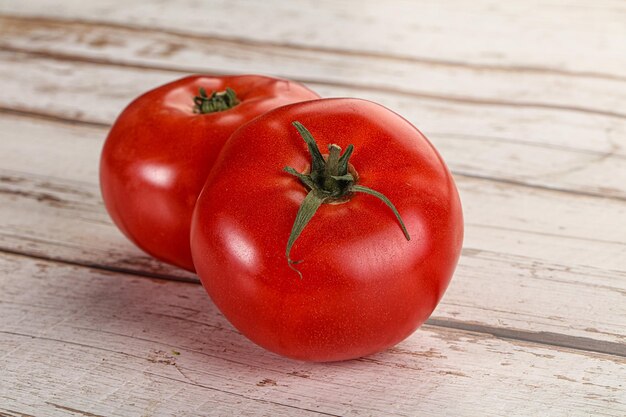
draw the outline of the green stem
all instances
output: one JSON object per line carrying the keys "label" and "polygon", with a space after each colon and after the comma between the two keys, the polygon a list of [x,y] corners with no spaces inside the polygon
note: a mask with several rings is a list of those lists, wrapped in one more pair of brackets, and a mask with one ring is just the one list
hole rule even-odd
{"label": "green stem", "polygon": [[343,155],[339,158],[338,165],[338,172],[342,172],[344,173],[348,172],[348,165],[349,159],[352,154],[354,147],[351,143],[346,149]]}
{"label": "green stem", "polygon": [[300,122],[294,121],[292,124],[297,130],[306,143],[310,154],[312,158],[311,174],[315,173],[316,174],[324,170],[325,165],[325,161],[319,149],[315,140],[311,134]]}
{"label": "green stem", "polygon": [[339,174],[339,165],[338,167],[339,157],[341,152],[341,148],[334,144],[329,145],[329,155],[326,161],[326,166],[324,170],[324,189],[328,190],[332,189],[334,181],[337,181],[332,177],[337,177]]}
{"label": "green stem", "polygon": [[286,247],[286,256],[289,266],[302,278],[301,272],[293,266],[303,261],[291,261],[290,253],[296,241],[321,205],[337,201],[344,201],[354,192],[359,192],[371,195],[380,199],[391,209],[398,221],[406,239],[410,241],[410,235],[398,211],[388,198],[381,193],[365,186],[357,185],[355,175],[348,172],[349,159],[354,149],[353,144],[347,147],[345,153],[341,156],[341,148],[335,144],[330,144],[328,158],[324,159],[312,135],[301,123],[294,121],[293,125],[306,143],[312,159],[311,170],[308,174],[300,173],[290,166],[283,169],[290,174],[295,176],[310,190],[298,210]]}
{"label": "green stem", "polygon": [[320,206],[324,201],[327,198],[318,194],[315,190],[311,190],[304,199],[298,211],[291,231],[286,250],[286,256],[290,267],[299,274],[300,278],[302,278],[301,272],[291,265],[299,263],[302,261],[293,261],[290,257],[290,252],[293,245]]}
{"label": "green stem", "polygon": [[398,211],[391,201],[387,197],[381,193],[367,187],[359,185],[352,185],[352,191],[359,192],[371,195],[376,197],[383,201],[392,211],[396,217],[400,225],[406,239],[410,242],[410,236],[402,219]]}
{"label": "green stem", "polygon": [[219,112],[231,109],[240,103],[240,102],[234,90],[229,87],[224,91],[219,92],[214,90],[209,97],[204,87],[199,87],[199,95],[194,97],[194,113],[206,114],[215,112]]}

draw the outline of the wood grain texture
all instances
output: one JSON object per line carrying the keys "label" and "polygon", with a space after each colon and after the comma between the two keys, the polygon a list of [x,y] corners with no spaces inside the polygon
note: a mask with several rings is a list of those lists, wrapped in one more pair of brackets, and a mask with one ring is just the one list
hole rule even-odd
{"label": "wood grain texture", "polygon": [[348,56],[342,51],[311,50],[295,47],[260,44],[250,44],[244,40],[230,40],[217,37],[189,36],[146,29],[138,30],[124,26],[101,24],[97,25],[70,21],[38,18],[24,19],[6,17],[1,19],[3,37],[0,45],[8,49],[53,54],[67,58],[72,57],[132,65],[149,65],[185,71],[238,72],[274,73],[293,78],[326,84],[338,84],[360,89],[385,91],[430,100],[466,102],[476,105],[510,106],[524,108],[539,108],[626,117],[618,105],[626,96],[626,80],[563,75],[556,73],[531,73],[467,67],[460,68],[434,65],[427,62],[405,61],[390,57],[373,57],[356,51]]}
{"label": "wood grain texture", "polygon": [[[354,96],[376,101],[401,113],[426,133],[440,151],[454,172],[476,177],[503,180],[551,189],[565,190],[626,200],[626,142],[618,139],[626,136],[626,120],[594,115],[539,109],[513,109],[493,106],[487,118],[482,116],[486,109],[469,104],[451,103],[444,104],[398,94],[336,85],[308,84],[325,96]],[[132,98],[144,91],[184,75],[185,72],[141,69],[53,59],[9,52],[0,53],[0,83],[5,92],[0,101],[2,108],[98,124],[110,124]]]}
{"label": "wood grain texture", "polygon": [[157,13],[152,2],[146,0],[130,3],[119,0],[100,1],[96,4],[64,0],[32,0],[28,2],[4,2],[0,10],[5,13],[27,16],[40,16],[128,25],[142,29],[154,29],[188,35],[205,35],[264,44],[286,45],[306,49],[369,53],[374,58],[382,55],[454,67],[533,72],[551,72],[576,75],[581,74],[601,78],[626,78],[626,46],[623,41],[626,7],[618,0],[593,1],[589,0],[540,2],[536,0],[516,4],[481,0],[468,3],[462,0],[439,2],[393,1],[381,2],[373,0],[360,1],[357,8],[352,1],[310,0],[296,2],[276,0],[266,3],[237,0],[226,2],[199,3],[191,0],[160,4]]}
{"label": "wood grain texture", "polygon": [[[615,228],[616,223],[626,223],[626,206],[620,201],[573,195],[458,176],[457,181],[464,204],[466,223],[465,249],[452,284],[433,318],[476,325],[519,330],[532,333],[549,332],[617,344],[626,342],[623,325],[626,320],[626,310],[623,301],[626,290],[626,246],[621,228]],[[0,247],[4,250],[103,268],[178,279],[193,279],[191,275],[164,266],[144,255],[131,245],[111,223],[102,205],[97,184],[97,170],[100,147],[106,132],[105,128],[69,124],[8,115],[0,116],[0,131],[15,133],[10,141],[0,141],[2,159],[0,181]],[[619,344],[599,350],[626,354]]]}
{"label": "wood grain texture", "polygon": [[329,364],[310,364],[282,359],[253,345],[230,326],[216,310],[200,286],[151,280],[0,254],[0,388],[0,411],[55,416],[71,413],[102,416],[229,415],[235,409],[238,415],[330,415],[334,416],[387,415],[520,416],[524,415],[621,416],[626,410],[626,399],[623,395],[626,361],[622,358],[509,341],[469,332],[426,326],[391,350],[359,360]]}
{"label": "wood grain texture", "polygon": [[132,244],[114,227],[105,211],[101,200],[97,175],[100,148],[106,131],[102,129],[32,120],[21,117],[8,117],[3,120],[14,120],[0,127],[3,137],[0,143],[0,209],[3,226],[0,232],[3,250],[7,250],[114,270],[131,271],[149,276],[196,281],[195,275],[157,261],[143,253]]}
{"label": "wood grain texture", "polygon": [[[71,0],[0,2],[0,401],[0,416],[202,416],[206,415],[339,416],[419,415],[490,416],[626,416],[626,218],[626,7],[618,1],[495,2],[491,0],[430,2],[404,1],[303,1],[162,2],[106,0],[94,3]],[[151,259],[128,242],[110,221],[102,205],[97,180],[98,157],[106,131],[122,108],[139,93],[190,72],[229,73],[262,73],[298,79],[325,96],[351,96],[374,100],[400,113],[426,133],[453,170],[464,206],[467,230],[463,253],[451,286],[428,324],[393,349],[361,360],[332,364],[308,364],[281,359],[253,345],[228,324],[204,293],[195,276]]]}
{"label": "wood grain texture", "polygon": [[[623,113],[620,105],[626,95],[626,80],[588,77],[584,75],[568,76],[558,73],[530,73],[470,67],[451,68],[417,62],[407,62],[382,56],[374,58],[359,52],[346,56],[345,51],[308,50],[301,48],[223,39],[216,37],[190,36],[146,28],[138,30],[128,26],[86,23],[42,18],[22,18],[0,17],[3,36],[0,45],[4,49],[35,52],[58,58],[96,61],[101,63],[155,67],[186,72],[257,72],[281,75],[323,84],[337,84],[365,91],[376,90],[428,100],[477,105],[532,108],[534,103],[540,108],[587,113]],[[603,48],[605,56],[596,66],[612,61],[617,50]],[[539,143],[558,139],[545,136]],[[574,143],[584,147],[584,142],[574,139]]]}

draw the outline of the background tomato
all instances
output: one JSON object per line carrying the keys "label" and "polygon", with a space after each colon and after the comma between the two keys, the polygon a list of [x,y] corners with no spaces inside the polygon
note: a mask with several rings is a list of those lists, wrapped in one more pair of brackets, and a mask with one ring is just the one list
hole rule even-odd
{"label": "background tomato", "polygon": [[[428,318],[442,296],[454,271],[462,246],[463,224],[460,202],[452,177],[438,153],[420,132],[402,117],[375,103],[353,99],[324,99],[290,105],[272,111],[240,128],[227,143],[207,180],[196,206],[192,226],[192,252],[197,271],[206,289],[216,304],[233,325],[253,341],[274,352],[301,360],[326,361],[349,359],[380,351],[403,340]],[[379,199],[363,193],[348,193],[344,202],[321,205],[291,249],[291,258],[302,261],[295,265],[302,277],[287,263],[286,246],[297,213],[309,191],[299,179],[284,171],[283,167],[293,167],[297,172],[306,173],[311,170],[311,157],[302,136],[293,125],[294,120],[300,122],[315,138],[323,153],[332,143],[344,148],[353,143],[354,151],[350,160],[357,183],[383,193],[397,208],[411,236],[408,242],[394,213]]]}
{"label": "background tomato", "polygon": [[[318,95],[301,85],[287,80],[252,75],[215,77],[197,75],[184,78],[157,88],[137,98],[120,115],[109,133],[102,152],[100,171],[101,190],[108,211],[115,223],[136,245],[157,258],[193,271],[189,242],[191,216],[196,200],[219,151],[233,132],[244,123],[272,109],[289,103],[318,98]],[[227,88],[236,93],[236,99],[226,92]],[[199,97],[201,87],[206,97]],[[212,100],[211,94],[219,92]]]}

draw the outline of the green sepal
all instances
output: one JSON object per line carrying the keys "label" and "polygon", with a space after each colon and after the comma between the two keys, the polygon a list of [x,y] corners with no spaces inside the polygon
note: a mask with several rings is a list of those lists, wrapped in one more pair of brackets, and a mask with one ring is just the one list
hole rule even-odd
{"label": "green sepal", "polygon": [[311,133],[299,121],[295,121],[291,124],[296,128],[307,145],[312,161],[310,173],[306,174],[297,171],[291,167],[285,167],[283,170],[297,178],[310,190],[299,208],[288,240],[285,254],[290,268],[294,270],[302,278],[301,272],[293,266],[303,261],[293,261],[290,257],[291,250],[296,241],[321,205],[325,203],[346,201],[352,192],[361,192],[378,198],[391,209],[398,221],[406,239],[410,241],[410,235],[397,209],[387,197],[381,193],[365,186],[355,184],[357,178],[349,170],[349,159],[354,150],[354,145],[349,145],[341,156],[341,148],[333,143],[329,147],[329,155],[326,161],[322,155]]}
{"label": "green sepal", "polygon": [[295,242],[311,219],[317,210],[325,200],[327,197],[319,195],[315,190],[311,190],[307,195],[300,206],[295,219],[286,248],[286,255],[290,268],[297,272],[301,279],[302,277],[302,273],[293,266],[303,261],[293,261],[290,257],[290,252]]}
{"label": "green sepal", "polygon": [[353,185],[351,190],[354,192],[359,192],[367,194],[374,196],[378,198],[386,204],[392,211],[396,217],[399,222],[406,239],[410,242],[410,236],[402,219],[398,211],[391,201],[383,194],[370,188],[359,185]]}

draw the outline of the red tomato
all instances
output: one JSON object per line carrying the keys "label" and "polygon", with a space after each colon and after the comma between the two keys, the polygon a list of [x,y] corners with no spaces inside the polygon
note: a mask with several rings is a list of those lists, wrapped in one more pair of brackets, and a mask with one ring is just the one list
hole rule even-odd
{"label": "red tomato", "polygon": [[290,103],[319,98],[316,94],[296,82],[254,75],[214,77],[200,75],[187,77],[152,90],[133,101],[120,115],[111,129],[102,152],[100,171],[101,190],[108,211],[116,224],[136,245],[157,258],[193,271],[189,240],[191,217],[196,200],[222,146],[239,126],[272,109]]}
{"label": "red tomato", "polygon": [[[462,247],[463,221],[459,197],[452,177],[438,153],[422,134],[406,120],[378,104],[356,99],[323,99],[285,106],[268,113],[243,126],[229,140],[209,176],[194,210],[191,241],[194,264],[205,288],[218,307],[232,324],[250,339],[268,350],[296,359],[312,361],[332,361],[354,358],[378,352],[403,340],[428,318],[442,296],[454,271]],[[308,131],[328,155],[320,162],[320,154],[310,162],[315,149],[303,141]],[[349,165],[332,143],[353,152]],[[381,201],[381,195],[366,194],[365,186],[387,197],[389,204]]]}

